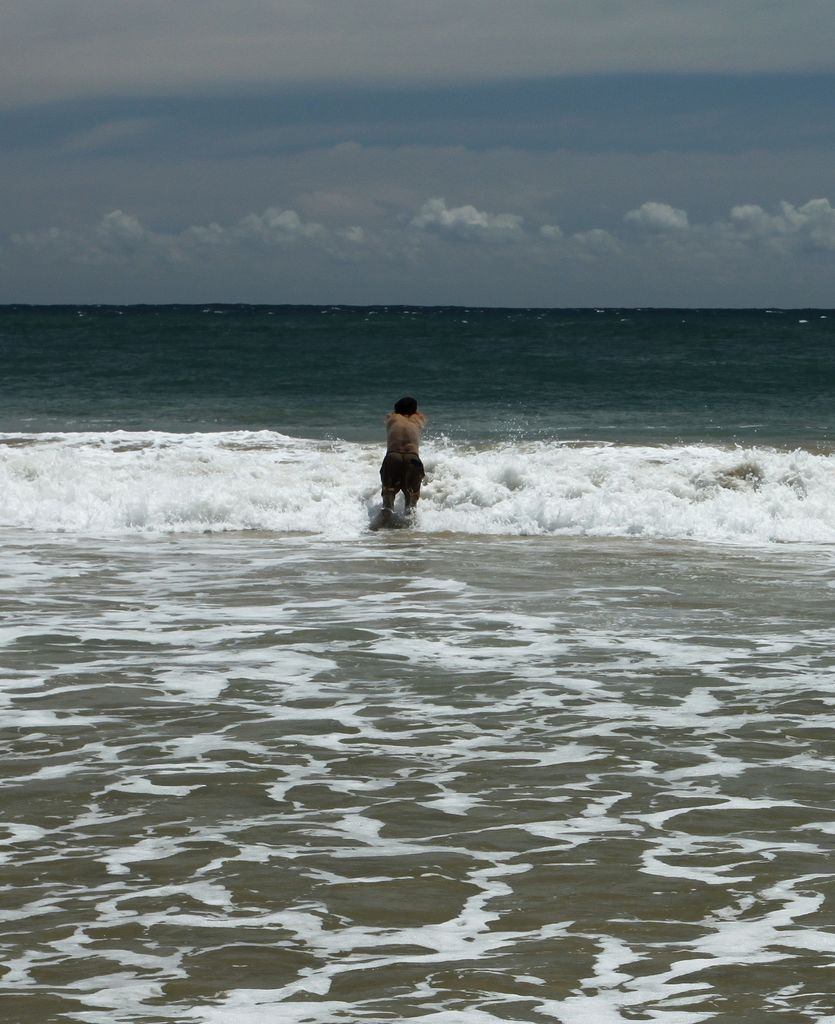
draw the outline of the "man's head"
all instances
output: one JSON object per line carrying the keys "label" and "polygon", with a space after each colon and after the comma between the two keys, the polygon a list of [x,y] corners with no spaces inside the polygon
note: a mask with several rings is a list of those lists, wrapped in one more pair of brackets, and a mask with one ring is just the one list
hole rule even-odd
{"label": "man's head", "polygon": [[418,406],[416,399],[409,396],[404,396],[395,403],[394,408],[394,412],[405,416],[410,416],[417,412]]}

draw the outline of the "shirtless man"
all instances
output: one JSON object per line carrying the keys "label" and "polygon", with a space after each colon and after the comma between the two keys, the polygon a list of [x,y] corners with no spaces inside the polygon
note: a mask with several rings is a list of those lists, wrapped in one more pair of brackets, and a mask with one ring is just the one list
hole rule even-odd
{"label": "shirtless man", "polygon": [[391,512],[397,491],[403,490],[405,499],[405,512],[412,513],[419,498],[421,484],[425,475],[423,465],[418,455],[422,428],[426,422],[426,416],[418,411],[417,402],[413,397],[400,398],[394,407],[394,411],[387,414],[385,419],[387,434],[387,452],[381,467],[383,509]]}

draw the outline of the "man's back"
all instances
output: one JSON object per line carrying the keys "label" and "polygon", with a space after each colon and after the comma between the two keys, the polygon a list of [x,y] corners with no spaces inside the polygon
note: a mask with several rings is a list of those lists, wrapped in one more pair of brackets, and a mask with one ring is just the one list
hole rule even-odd
{"label": "man's back", "polygon": [[427,419],[420,411],[407,416],[394,412],[389,412],[385,420],[387,432],[387,452],[392,452],[418,455],[422,428]]}

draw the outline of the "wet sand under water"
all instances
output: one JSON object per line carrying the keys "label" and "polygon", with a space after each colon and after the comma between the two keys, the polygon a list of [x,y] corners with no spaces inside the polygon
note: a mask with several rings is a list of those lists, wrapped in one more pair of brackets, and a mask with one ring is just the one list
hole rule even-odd
{"label": "wet sand under water", "polygon": [[344,542],[251,533],[138,537],[102,540],[8,532],[1,554],[0,659],[2,666],[0,997],[8,1021],[283,1023],[411,1020],[453,1024],[551,1020],[579,1024],[649,1019],[669,1024],[703,1021],[835,1021],[830,970],[835,952],[832,868],[835,676],[832,551],[788,545],[746,549],[632,539],[453,537],[400,531]]}

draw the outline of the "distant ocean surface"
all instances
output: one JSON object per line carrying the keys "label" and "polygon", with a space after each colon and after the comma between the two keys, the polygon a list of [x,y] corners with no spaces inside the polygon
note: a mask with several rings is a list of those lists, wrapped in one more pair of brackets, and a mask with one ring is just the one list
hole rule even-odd
{"label": "distant ocean surface", "polygon": [[[0,1001],[9,1022],[321,1024],[397,1021],[443,1024],[749,1021],[835,1022],[832,846],[835,822],[835,310],[542,310],[212,306],[0,307]],[[428,476],[413,529],[373,533],[386,412],[402,394],[413,394],[429,418],[422,453]]]}
{"label": "distant ocean surface", "polygon": [[174,431],[274,430],[291,436],[379,443],[379,417],[402,392],[414,393],[432,416],[432,434],[471,444],[540,440],[668,443],[716,440],[722,443],[829,446],[835,437],[832,382],[835,377],[835,311],[549,310],[222,306],[192,307],[6,307],[0,307],[0,343],[3,362],[1,429],[9,431]]}

